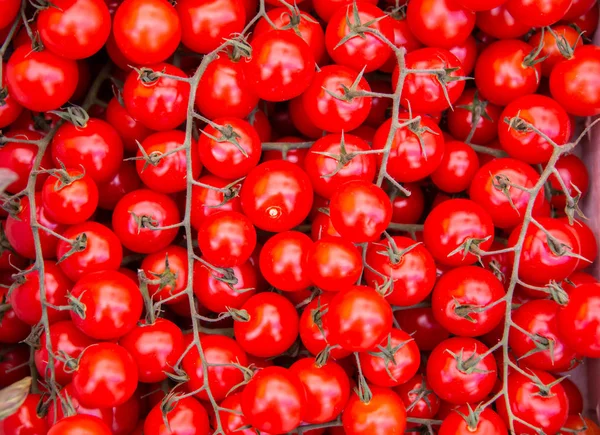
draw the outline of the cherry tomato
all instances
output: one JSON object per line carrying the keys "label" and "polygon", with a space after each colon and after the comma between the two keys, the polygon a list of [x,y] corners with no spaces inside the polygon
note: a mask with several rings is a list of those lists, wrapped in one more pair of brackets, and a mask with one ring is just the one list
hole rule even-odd
{"label": "cherry tomato", "polygon": [[[393,39],[390,40],[397,47],[404,47],[407,53],[409,53],[422,47],[422,43],[417,39],[410,29],[406,15],[399,11],[392,11],[390,15],[393,33]],[[380,71],[391,73],[397,65],[397,59],[395,53],[391,53],[388,59],[384,65],[380,67]],[[374,91],[381,92],[381,90],[377,90],[373,88]],[[373,127],[377,127],[380,123],[379,123]],[[374,98],[373,104],[375,104],[375,100]],[[386,100],[389,102],[389,99],[383,99]]]}
{"label": "cherry tomato", "polygon": [[388,388],[376,387],[370,387],[372,397],[370,401],[366,402],[362,402],[357,394],[351,394],[350,398],[344,410],[342,417],[343,428],[346,435],[378,435],[403,434],[406,426],[406,413],[404,405],[398,395]]}
{"label": "cherry tomato", "polygon": [[572,3],[568,0],[537,0],[533,1],[515,0],[508,0],[506,3],[507,10],[519,21],[531,27],[542,27],[551,25],[562,19]]}
{"label": "cherry tomato", "polygon": [[418,0],[410,2],[407,11],[407,18],[410,30],[422,43],[428,46],[433,47],[449,48],[463,42],[469,36],[475,25],[475,13],[461,6],[458,1],[452,0]]}
{"label": "cherry tomato", "polygon": [[61,224],[73,225],[82,223],[91,217],[95,211],[98,203],[98,190],[96,184],[92,178],[81,170],[75,169],[70,169],[63,172],[57,172],[45,180],[42,190],[42,200],[44,208],[50,219]]}
{"label": "cherry tomato", "polygon": [[[0,383],[0,388],[5,388],[31,374],[30,368],[28,364],[29,360],[30,350],[26,344],[20,344],[16,346],[3,346],[2,350],[0,350],[0,372],[1,376]],[[3,323],[5,321],[3,316],[2,321]]]}
{"label": "cherry tomato", "polygon": [[196,185],[192,186],[191,207],[191,224],[194,229],[198,230],[205,218],[213,214],[223,211],[227,211],[242,212],[239,194],[241,183],[230,187],[228,193],[218,190],[227,188],[232,181],[208,174],[196,180],[206,186],[215,187],[213,189]]}
{"label": "cherry tomato", "polygon": [[164,300],[173,296],[181,295],[163,303],[170,304],[188,300],[182,293],[186,290],[188,279],[188,258],[187,249],[175,245],[171,245],[154,253],[147,255],[142,262],[140,269],[144,271],[148,280],[159,280],[159,284],[147,284],[149,293],[153,300]]}
{"label": "cherry tomato", "polygon": [[505,2],[502,4],[492,9],[478,12],[476,18],[476,24],[479,29],[491,37],[499,39],[509,39],[518,38],[526,34],[529,30],[530,26],[520,22],[513,17],[506,7]]}
{"label": "cherry tomato", "polygon": [[[38,414],[38,405],[41,399],[41,395],[32,393],[27,395],[22,405],[13,413],[0,421],[0,431],[4,434],[38,435],[47,434],[49,428],[44,417]],[[110,435],[110,431],[103,433],[99,433],[99,435]],[[58,435],[54,429],[54,435]]]}
{"label": "cherry tomato", "polygon": [[[0,168],[6,169],[14,173],[16,179],[6,187],[5,191],[14,194],[19,193],[27,187],[31,171],[38,152],[38,148],[35,144],[18,143],[7,141],[0,150]],[[42,135],[36,132],[21,130],[11,130],[12,131],[6,133],[5,137],[26,140],[36,141],[42,139]],[[45,152],[39,166],[42,169],[51,169],[53,165],[48,152]],[[47,178],[47,174],[39,174],[36,179],[36,190],[40,190],[44,182]]]}
{"label": "cherry tomato", "polygon": [[[559,171],[559,175],[567,189],[572,198],[580,194],[582,199],[587,193],[589,186],[589,174],[585,165],[581,159],[573,154],[561,156],[554,167]],[[553,195],[551,201],[552,205],[557,209],[564,209],[566,205],[566,197],[558,178],[554,173],[549,178],[550,185],[553,190]]]}
{"label": "cherry tomato", "polygon": [[[256,435],[256,429],[248,425],[242,411],[242,393],[230,394],[220,405],[221,409],[219,409],[218,414],[225,435]],[[213,419],[213,427],[216,427],[216,416]],[[233,412],[226,411],[222,409],[232,410]]]}
{"label": "cherry tomato", "polygon": [[111,180],[97,184],[99,195],[99,200],[98,207],[107,210],[113,210],[120,199],[128,193],[138,189],[140,187],[141,183],[133,162],[123,162],[115,176]]}
{"label": "cherry tomato", "polygon": [[260,253],[260,270],[265,279],[274,287],[283,291],[295,291],[303,289],[311,285],[311,281],[309,275],[309,256],[313,243],[311,239],[305,234],[295,231],[287,231],[275,235],[268,240],[264,245]]}
{"label": "cherry tomato", "polygon": [[478,144],[486,144],[493,140],[497,137],[498,125],[500,119],[501,108],[482,99],[476,89],[466,89],[455,103],[454,110],[448,112],[448,128],[452,136],[459,140],[467,140],[475,122],[477,126],[472,136],[471,141]]}
{"label": "cherry tomato", "polygon": [[407,417],[430,419],[437,414],[440,407],[440,400],[429,388],[424,374],[418,374],[394,389],[403,402],[406,408]]}
{"label": "cherry tomato", "polygon": [[[30,325],[29,325],[18,318],[13,308],[11,307],[2,313],[0,324],[0,343],[13,344],[17,343],[25,339],[29,334],[31,330]],[[0,304],[8,304],[9,299],[7,295],[8,291],[8,288],[0,287]],[[15,381],[22,378],[20,375]]]}
{"label": "cherry tomato", "polygon": [[[0,107],[0,128],[4,128],[14,123],[19,117],[23,111],[23,108],[10,93],[7,88],[6,77],[4,74],[0,83],[0,87],[2,90],[1,96],[3,103]],[[3,72],[6,70],[6,64],[2,63]]]}
{"label": "cherry tomato", "polygon": [[[545,58],[541,65],[543,75],[548,77],[556,64],[565,59],[565,55],[569,56],[569,51],[565,49],[563,44],[570,47],[571,51],[583,45],[583,41],[580,39],[579,34],[575,29],[567,25],[555,25],[551,27],[551,31],[547,31],[542,35],[541,31],[535,32],[527,43],[535,47],[542,45],[542,49],[539,55],[540,58]],[[560,46],[557,42],[557,37],[561,41]]]}
{"label": "cherry tomato", "polygon": [[166,415],[167,425],[164,420],[161,404],[154,406],[146,418],[143,431],[144,435],[209,435],[211,432],[209,425],[209,418],[207,412],[202,404],[192,397],[186,397],[178,399],[172,408]]}
{"label": "cherry tomato", "polygon": [[432,182],[441,190],[450,193],[457,193],[467,189],[471,184],[471,182],[479,167],[479,163],[476,152],[468,145],[462,142],[456,141],[449,141],[445,143],[445,150],[440,164],[431,175]]}
{"label": "cherry tomato", "polygon": [[[508,434],[506,426],[500,416],[489,407],[482,409],[480,413],[466,406],[462,406],[450,414],[444,420],[439,430],[439,435],[504,435]],[[474,422],[465,418],[465,416],[470,417],[468,416],[475,415]]]}
{"label": "cherry tomato", "polygon": [[106,109],[105,116],[106,120],[117,132],[122,139],[125,151],[130,153],[134,153],[138,151],[138,147],[137,142],[142,142],[145,138],[151,134],[151,130],[129,114],[129,113],[122,103],[114,96],[110,101]]}
{"label": "cherry tomato", "polygon": [[596,258],[598,254],[598,245],[594,234],[590,227],[580,220],[575,220],[571,226],[569,220],[566,216],[565,218],[560,218],[559,220],[568,225],[571,230],[576,234],[580,244],[580,255],[589,261],[580,260],[575,270],[581,270],[587,268]]}
{"label": "cherry tomato", "polygon": [[569,293],[569,302],[559,310],[557,319],[559,336],[563,341],[577,353],[594,358],[600,356],[600,344],[598,332],[600,325],[600,318],[595,308],[600,300],[600,284],[594,283],[581,284]]}
{"label": "cherry tomato", "polygon": [[313,139],[317,139],[323,136],[323,129],[317,127],[309,117],[303,103],[303,97],[302,95],[291,100],[288,105],[289,116],[294,127],[294,128],[304,136]]}
{"label": "cherry tomato", "polygon": [[358,249],[350,242],[341,238],[329,236],[325,236],[313,244],[308,256],[307,266],[309,279],[313,284],[322,289],[328,291],[338,291],[357,282],[361,275],[363,268],[361,255]]}
{"label": "cherry tomato", "polygon": [[420,350],[425,351],[433,350],[437,345],[449,337],[449,333],[435,318],[430,307],[423,308],[414,308],[395,312],[395,317],[401,329],[412,336]]}
{"label": "cherry tomato", "polygon": [[[569,408],[569,415],[565,424],[563,428],[571,429],[572,430],[576,430],[578,434],[585,435],[596,435],[600,434],[600,428],[595,422],[590,419],[581,416],[576,414],[574,416]],[[570,433],[562,431],[558,435],[564,435]]]}
{"label": "cherry tomato", "polygon": [[3,0],[1,4],[3,12],[3,14],[0,20],[0,30],[10,25],[13,21],[17,15],[20,9],[20,5],[19,1],[15,0]]}

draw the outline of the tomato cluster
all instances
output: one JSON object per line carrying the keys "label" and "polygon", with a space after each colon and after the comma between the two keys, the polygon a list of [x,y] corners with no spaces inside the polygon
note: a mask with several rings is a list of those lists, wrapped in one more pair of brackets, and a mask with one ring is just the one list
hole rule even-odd
{"label": "tomato cluster", "polygon": [[580,209],[591,177],[577,151],[586,117],[600,115],[600,49],[590,43],[598,21],[597,0],[296,0],[293,5],[281,0],[131,0],[61,0],[28,2],[0,0],[0,129],[0,387],[7,403],[0,403],[0,435],[258,435],[402,435],[600,434],[600,427],[583,416],[583,398],[576,385],[563,377],[588,358],[600,358],[600,283],[585,269],[597,258],[598,244]]}

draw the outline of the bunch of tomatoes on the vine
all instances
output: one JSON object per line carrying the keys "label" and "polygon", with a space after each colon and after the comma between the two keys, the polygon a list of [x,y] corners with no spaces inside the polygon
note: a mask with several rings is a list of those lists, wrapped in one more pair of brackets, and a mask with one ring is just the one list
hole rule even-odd
{"label": "bunch of tomatoes on the vine", "polygon": [[591,180],[580,151],[600,112],[600,48],[591,44],[599,19],[597,0],[261,0],[0,0],[0,435],[399,435],[600,435],[600,428],[585,411],[583,396],[569,375],[588,358],[600,358],[600,284],[589,268],[599,252],[596,237],[582,210]]}

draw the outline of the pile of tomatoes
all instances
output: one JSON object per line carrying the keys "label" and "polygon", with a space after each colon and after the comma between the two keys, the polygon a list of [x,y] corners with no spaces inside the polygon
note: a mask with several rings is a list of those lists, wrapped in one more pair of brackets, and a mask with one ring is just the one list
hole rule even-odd
{"label": "pile of tomatoes", "polygon": [[580,210],[591,180],[579,153],[582,131],[600,112],[600,48],[590,44],[598,22],[597,0],[359,0],[177,0],[0,0],[1,81],[0,107],[0,435],[225,435],[562,434],[600,435],[600,428],[584,415],[583,397],[568,375],[587,358],[600,358],[600,283],[586,270],[599,254],[596,238]]}

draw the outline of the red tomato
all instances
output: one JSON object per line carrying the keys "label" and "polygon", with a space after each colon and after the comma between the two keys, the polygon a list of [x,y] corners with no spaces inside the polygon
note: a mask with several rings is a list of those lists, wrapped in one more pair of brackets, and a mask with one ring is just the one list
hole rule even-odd
{"label": "red tomato", "polygon": [[[140,269],[144,271],[146,276],[150,280],[159,280],[159,284],[147,284],[150,296],[156,301],[166,299],[172,296],[177,295],[185,291],[188,281],[188,256],[187,249],[176,245],[171,245],[154,253],[147,255],[142,262]],[[178,297],[164,303],[168,304],[177,303],[187,299],[183,294]]]}
{"label": "red tomato", "polygon": [[263,163],[252,169],[244,181],[243,187],[240,194],[241,203],[244,213],[256,227],[266,231],[278,232],[290,230],[304,221],[311,209],[313,198],[313,192],[308,175],[296,165],[285,161],[277,160]]}
{"label": "red tomato", "polygon": [[64,171],[59,170],[45,180],[42,190],[42,201],[44,208],[50,219],[61,224],[71,225],[83,223],[93,215],[96,209],[98,202],[98,189],[93,179],[83,171],[79,169],[69,169]]}
{"label": "red tomato", "polygon": [[[580,158],[573,154],[561,156],[554,167],[558,170],[560,177],[564,183],[569,194],[574,197],[580,194],[581,198],[585,197],[589,187],[589,174],[585,165]],[[566,197],[557,176],[552,174],[549,179],[550,184],[553,190],[553,195],[551,201],[552,205],[557,209],[564,209],[566,205]]]}
{"label": "red tomato", "polygon": [[463,7],[455,0],[418,0],[409,2],[407,10],[407,18],[410,29],[415,36],[424,44],[431,47],[449,48],[465,41],[475,26],[475,13]]}
{"label": "red tomato", "polygon": [[73,288],[71,295],[78,299],[85,308],[85,318],[80,317],[74,310],[70,312],[71,318],[77,327],[87,335],[98,340],[111,340],[122,336],[134,328],[140,317],[143,303],[141,294],[136,283],[120,272],[112,271],[104,271],[89,274],[79,280]]}
{"label": "red tomato", "polygon": [[501,39],[509,39],[518,38],[524,35],[530,30],[530,26],[520,22],[513,17],[506,7],[505,2],[502,4],[490,10],[482,11],[477,13],[476,22],[477,27],[491,37]]}
{"label": "red tomato", "polygon": [[581,284],[569,293],[569,302],[559,310],[557,319],[558,325],[559,336],[567,345],[580,354],[594,358],[600,356],[600,343],[598,331],[600,330],[600,316],[596,308],[600,302],[600,284],[595,283]]}
{"label": "red tomato", "polygon": [[237,342],[248,354],[260,357],[271,357],[279,355],[287,350],[294,342],[298,335],[298,327],[299,319],[294,305],[284,297],[275,293],[260,293],[251,297],[242,305],[241,311],[246,313],[248,320],[241,319],[234,321],[234,332]]}
{"label": "red tomato", "polygon": [[485,11],[493,9],[505,3],[505,0],[487,0],[482,2],[474,0],[459,0],[458,3],[467,9],[474,11]]}
{"label": "red tomato", "polygon": [[[0,322],[0,343],[15,344],[27,338],[31,330],[30,324],[29,325],[18,318],[13,308],[10,307],[2,313],[2,318]],[[8,288],[0,287],[0,304],[8,304],[9,299],[7,295],[8,291]],[[20,375],[15,381],[22,378]]]}
{"label": "red tomato", "polygon": [[17,16],[18,12],[19,12],[21,3],[16,0],[3,0],[0,4],[2,8],[3,13],[0,19],[0,29],[3,29],[10,25]]}
{"label": "red tomato", "polygon": [[[48,433],[48,426],[45,418],[39,416],[37,411],[39,402],[41,401],[41,394],[28,394],[23,403],[15,412],[0,421],[0,430],[3,434],[44,435]],[[110,431],[104,433],[100,432],[99,435],[110,435]],[[60,435],[54,430],[54,435]]]}
{"label": "red tomato", "polygon": [[474,143],[479,144],[487,144],[496,138],[498,134],[498,124],[500,119],[501,108],[482,99],[476,89],[466,89],[454,105],[454,110],[448,111],[448,127],[449,131],[455,139],[466,141],[476,121],[477,126],[470,140]]}
{"label": "red tomato", "polygon": [[[542,32],[539,31],[532,35],[528,42],[531,45],[535,47],[542,45],[542,49],[538,57],[546,59],[541,63],[543,76],[548,77],[556,64],[565,59],[565,55],[569,56],[569,49],[565,49],[563,44],[569,47],[571,52],[578,47],[582,46],[583,42],[579,36],[578,31],[567,25],[555,25],[551,27],[552,32],[548,31],[544,32],[542,42]],[[557,37],[561,42],[559,45],[557,42]]]}
{"label": "red tomato", "polygon": [[129,114],[122,103],[114,96],[110,101],[106,109],[105,116],[106,121],[114,128],[122,139],[125,151],[129,153],[134,153],[138,151],[138,147],[137,142],[142,142],[145,138],[151,134],[151,130]]}
{"label": "red tomato", "polygon": [[418,374],[394,389],[403,402],[406,408],[407,417],[430,419],[437,414],[440,407],[440,400],[429,388],[424,374]]}
{"label": "red tomato", "polygon": [[406,426],[406,413],[404,405],[398,395],[388,388],[376,387],[370,387],[372,398],[369,402],[362,402],[357,394],[351,394],[350,398],[344,410],[342,417],[343,428],[346,435],[378,435],[403,434]]}
{"label": "red tomato", "polygon": [[569,8],[571,4],[571,0],[537,0],[533,1],[517,0],[508,0],[506,3],[507,10],[519,21],[526,25],[533,27],[542,27],[551,25],[562,19]]}
{"label": "red tomato", "polygon": [[30,46],[25,45],[18,46],[10,57],[6,66],[6,82],[10,95],[21,105],[30,110],[38,112],[44,112],[57,109],[66,103],[74,93],[78,82],[78,69],[75,61],[57,56],[48,50],[32,51]]}
{"label": "red tomato", "polygon": [[[242,411],[242,393],[230,394],[220,405],[221,409],[219,409],[218,414],[225,435],[256,435],[256,429],[248,425]],[[216,416],[213,419],[213,427],[216,427]],[[224,409],[234,411],[234,412],[225,411]],[[243,427],[248,427],[244,429]]]}
{"label": "red tomato", "polygon": [[444,265],[451,266],[467,265],[475,263],[478,259],[469,251],[465,254],[462,249],[452,255],[449,255],[466,242],[474,241],[478,244],[478,248],[484,251],[489,250],[494,238],[494,226],[491,218],[487,211],[473,201],[462,199],[452,199],[444,202],[435,207],[426,218],[423,233],[425,245],[436,261]]}
{"label": "red tomato", "polygon": [[242,411],[248,423],[258,430],[275,434],[284,434],[298,427],[307,413],[307,407],[311,405],[307,401],[304,386],[298,376],[290,370],[279,367],[269,367],[258,371],[246,386],[242,394]]}
{"label": "red tomato", "polygon": [[[310,85],[302,95],[302,104],[307,117],[318,129],[336,133],[353,130],[361,125],[368,117],[371,107],[371,99],[366,97],[359,97],[345,98],[343,86],[350,89],[358,77],[359,73],[347,67],[335,65],[329,65],[322,68],[315,75]],[[361,77],[354,90],[370,92],[371,88],[365,79]],[[333,93],[337,98],[329,93]]]}
{"label": "red tomato", "polygon": [[259,162],[261,155],[261,141],[256,131],[248,122],[234,118],[219,118],[213,122],[220,127],[208,126],[203,130],[198,143],[198,149],[200,158],[205,167],[212,173],[227,179],[234,180],[246,176]]}
{"label": "red tomato", "polygon": [[[38,152],[38,148],[35,144],[18,143],[7,141],[0,149],[0,168],[8,170],[14,173],[16,179],[6,187],[6,192],[14,194],[19,193],[27,187],[31,171]],[[36,141],[42,139],[42,135],[36,132],[21,130],[11,130],[4,137],[11,138]],[[43,169],[51,169],[53,165],[49,153],[45,152],[40,163],[39,167]],[[39,174],[36,178],[36,190],[40,190],[44,181],[48,178],[47,174]]]}
{"label": "red tomato", "polygon": [[167,425],[163,416],[163,411],[160,403],[154,406],[146,418],[144,425],[144,435],[209,435],[211,432],[209,425],[209,418],[207,412],[202,404],[192,397],[184,397],[176,401],[173,407],[166,415]]}
{"label": "red tomato", "polygon": [[245,66],[246,76],[255,93],[262,99],[268,101],[284,101],[289,100],[302,94],[310,84],[315,74],[315,60],[311,49],[303,39],[294,33],[280,30],[276,30],[262,34],[252,40],[252,58]]}
{"label": "red tomato", "polygon": [[487,346],[477,340],[470,338],[454,337],[441,342],[431,353],[427,363],[427,378],[432,389],[441,399],[456,404],[474,403],[484,400],[493,389],[497,378],[497,365],[493,355],[489,354],[481,358],[488,350]]}
{"label": "red tomato", "polygon": [[[480,413],[466,406],[462,406],[450,414],[444,420],[438,432],[439,435],[504,435],[508,434],[506,426],[500,416],[490,408],[481,409]],[[476,415],[475,420],[471,422],[471,420],[467,420],[464,416],[470,416]]]}
{"label": "red tomato", "polygon": [[[191,207],[191,224],[194,229],[198,230],[205,218],[213,214],[223,211],[228,211],[241,212],[241,205],[239,195],[239,191],[241,187],[241,182],[228,188],[231,181],[209,174],[207,174],[196,180],[204,185],[214,187],[212,188],[204,187],[196,185],[192,186]],[[227,191],[222,191],[219,189],[227,189]]]}
{"label": "red tomato", "polygon": [[128,193],[138,189],[140,187],[141,183],[136,170],[134,162],[123,162],[115,176],[111,179],[105,182],[97,183],[99,194],[99,200],[98,207],[107,210],[113,210],[120,199]]}
{"label": "red tomato", "polygon": [[[417,39],[410,29],[406,15],[399,11],[390,13],[391,22],[394,35],[393,39],[390,41],[397,47],[404,47],[407,53],[411,52],[422,47],[422,43]],[[397,65],[397,58],[395,53],[391,53],[387,61],[379,70],[390,74]],[[376,128],[379,125],[375,125]]]}
{"label": "red tomato", "polygon": [[260,253],[260,270],[265,279],[274,287],[283,291],[296,291],[306,288],[312,284],[309,275],[309,257],[313,242],[307,235],[296,231],[287,231],[275,235],[268,240],[264,245]]}
{"label": "red tomato", "polygon": [[[315,10],[321,19],[325,21],[329,21],[334,13],[341,8],[348,5],[352,4],[352,0],[324,0],[313,2],[313,6]],[[365,0],[365,3],[377,4],[376,0]]]}
{"label": "red tomato", "polygon": [[[6,76],[4,75],[1,80],[0,85],[3,90],[2,95],[2,99],[3,103],[0,107],[0,128],[4,128],[11,125],[16,120],[17,120],[23,111],[23,107],[12,96],[7,89]],[[5,72],[6,64],[2,63],[3,69]],[[13,3],[18,4],[18,1]],[[1,159],[2,163],[5,160]]]}
{"label": "red tomato", "polygon": [[566,393],[569,405],[569,413],[573,415],[577,415],[583,413],[583,398],[582,394],[577,386],[573,381],[568,378],[564,378],[560,383]]}
{"label": "red tomato", "polygon": [[144,189],[140,189],[129,193],[119,200],[114,210],[112,218],[113,229],[125,247],[135,252],[144,253],[152,253],[164,248],[173,242],[178,232],[178,227],[161,230],[155,228],[172,226],[180,223],[180,214],[174,201],[167,195]]}
{"label": "red tomato", "polygon": [[118,8],[113,18],[113,32],[116,44],[125,57],[136,64],[146,65],[164,61],[174,53],[181,40],[182,32],[179,16],[172,5],[167,0],[124,0]]}
{"label": "red tomato", "polygon": [[411,335],[414,339],[417,345],[421,351],[428,351],[432,350],[440,343],[449,337],[449,333],[435,318],[430,307],[418,308],[396,311],[395,316],[401,329]]}
{"label": "red tomato", "polygon": [[[504,106],[522,96],[534,93],[537,89],[540,81],[541,68],[539,63],[535,63],[529,56],[534,50],[532,46],[524,42],[510,39],[495,42],[486,47],[481,53],[476,63],[474,75],[476,85],[483,98],[497,105]],[[498,132],[505,131],[501,127]]]}
{"label": "red tomato", "polygon": [[289,116],[294,127],[294,128],[304,136],[313,139],[317,139],[323,136],[324,131],[320,128],[317,127],[309,117],[303,103],[303,95],[290,100],[288,106]]}
{"label": "red tomato", "polygon": [[[31,371],[29,366],[30,350],[26,344],[19,344],[16,346],[4,346],[0,352],[0,388],[5,388],[22,379],[27,376],[31,376]],[[6,317],[2,317],[2,325],[4,322]]]}
{"label": "red tomato", "polygon": [[598,245],[594,234],[590,227],[580,220],[575,220],[571,226],[567,217],[558,219],[562,222],[569,225],[571,230],[576,234],[580,244],[580,255],[590,261],[580,260],[575,270],[581,270],[587,268],[596,258],[598,254]]}
{"label": "red tomato", "polygon": [[357,282],[361,275],[363,268],[361,253],[352,243],[339,237],[325,236],[313,244],[308,256],[307,266],[309,279],[316,286],[323,290],[330,291],[338,291]]}
{"label": "red tomato", "polygon": [[[123,87],[123,100],[128,113],[146,127],[150,129],[163,131],[175,129],[186,120],[190,87],[189,83],[168,77],[157,77],[151,72],[163,72],[169,75],[184,78],[188,77],[182,70],[168,63],[153,64],[142,70],[142,74],[135,70],[130,72]],[[131,2],[142,0],[125,0]],[[161,2],[167,0],[151,0]]]}
{"label": "red tomato", "polygon": [[[574,414],[576,415],[569,415],[567,421],[563,427],[567,429],[576,430],[578,434],[583,435],[596,435],[600,434],[600,428],[592,419],[585,418],[580,415]],[[558,435],[564,435],[572,432],[561,431]],[[572,414],[570,408],[568,413]]]}
{"label": "red tomato", "polygon": [[479,167],[479,163],[476,152],[468,145],[459,141],[449,141],[445,143],[445,150],[440,164],[435,171],[431,174],[431,178],[434,184],[442,191],[450,193],[458,193],[468,188]]}
{"label": "red tomato", "polygon": [[242,32],[247,18],[251,19],[251,15],[247,17],[243,2],[232,0],[182,0],[175,5],[181,22],[181,41],[186,47],[195,52],[205,54],[209,53],[223,44],[224,40]]}
{"label": "red tomato", "polygon": [[418,222],[424,210],[425,204],[424,205],[425,200],[423,192],[419,185],[414,183],[405,183],[403,187],[412,193],[408,196],[399,190],[393,188],[390,197],[392,204],[392,223],[407,224],[413,224]]}

